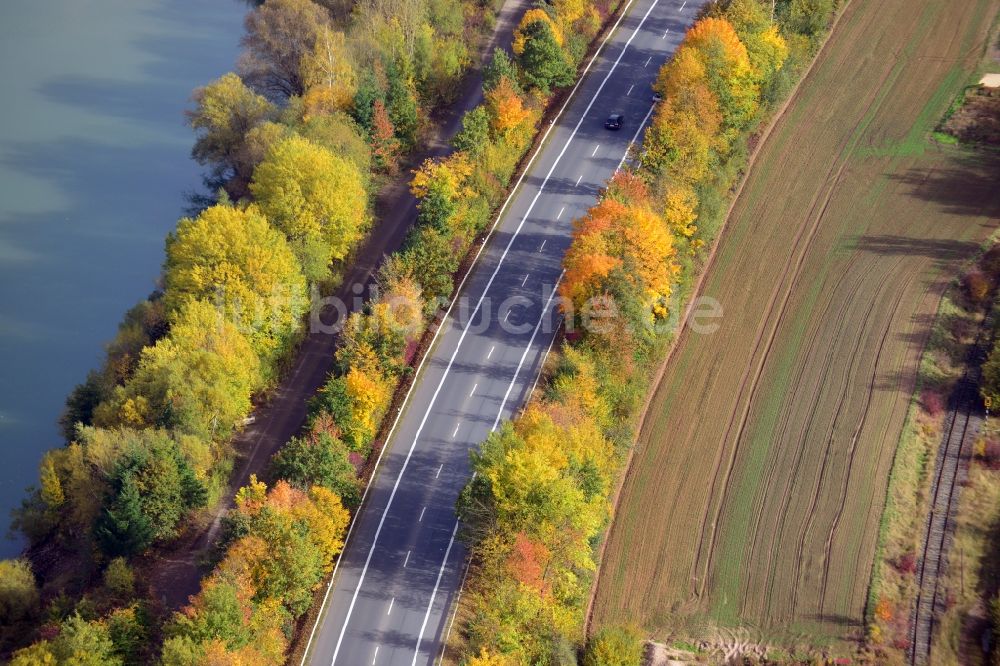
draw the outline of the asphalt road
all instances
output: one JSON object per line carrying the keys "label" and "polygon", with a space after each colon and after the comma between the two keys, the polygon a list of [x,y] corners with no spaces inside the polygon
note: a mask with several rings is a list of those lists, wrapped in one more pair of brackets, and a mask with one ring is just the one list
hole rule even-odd
{"label": "asphalt road", "polygon": [[[455,501],[470,474],[469,451],[483,441],[500,420],[509,417],[526,399],[557,326],[558,313],[553,291],[561,276],[561,259],[569,244],[572,221],[592,206],[600,189],[620,165],[630,144],[653,107],[651,86],[661,64],[673,53],[704,0],[635,0],[593,62],[516,191],[442,327],[390,437],[377,474],[351,532],[306,657],[313,665],[432,665],[441,652],[452,604],[460,589],[466,552],[457,535]],[[610,113],[623,113],[626,123],[620,132],[604,130],[603,123]]]}

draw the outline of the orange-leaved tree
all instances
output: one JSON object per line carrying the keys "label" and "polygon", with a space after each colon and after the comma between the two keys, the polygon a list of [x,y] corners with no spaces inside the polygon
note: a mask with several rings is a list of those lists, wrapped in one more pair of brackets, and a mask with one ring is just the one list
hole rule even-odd
{"label": "orange-leaved tree", "polygon": [[607,279],[613,271],[622,270],[625,278],[640,295],[655,316],[666,316],[665,303],[670,294],[678,268],[674,260],[676,252],[673,235],[663,219],[657,214],[646,200],[624,201],[614,195],[614,180],[607,196],[591,209],[584,217],[576,221],[571,245],[564,259],[565,276],[559,293],[571,302],[576,313],[585,312],[592,304],[592,299],[608,291]]}
{"label": "orange-leaved tree", "polygon": [[505,137],[516,129],[531,116],[531,111],[526,107],[513,82],[507,76],[502,76],[494,87],[485,94],[486,106],[490,117],[492,129],[498,136]]}
{"label": "orange-leaved tree", "polygon": [[724,125],[728,130],[742,130],[752,121],[757,111],[759,100],[759,81],[751,66],[747,50],[731,24],[725,18],[707,17],[697,22],[687,33],[678,53],[688,49],[692,50],[705,68],[708,84],[718,98],[723,117]]}

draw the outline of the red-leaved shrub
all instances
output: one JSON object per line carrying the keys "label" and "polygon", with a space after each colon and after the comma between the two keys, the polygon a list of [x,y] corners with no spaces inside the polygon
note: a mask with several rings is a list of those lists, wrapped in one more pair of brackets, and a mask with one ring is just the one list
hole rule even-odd
{"label": "red-leaved shrub", "polygon": [[907,552],[900,556],[897,560],[895,564],[896,567],[899,572],[905,574],[913,574],[916,570],[916,559],[914,553]]}
{"label": "red-leaved shrub", "polygon": [[932,389],[924,389],[921,393],[920,401],[921,405],[926,412],[933,417],[936,417],[942,413],[945,407],[945,402],[943,397],[936,391]]}
{"label": "red-leaved shrub", "polygon": [[979,270],[972,270],[963,277],[963,286],[967,296],[972,303],[977,304],[982,304],[986,299],[989,293],[990,284],[985,274]]}
{"label": "red-leaved shrub", "polygon": [[1000,469],[1000,440],[995,436],[992,435],[987,437],[984,444],[983,451],[982,461],[985,466],[992,470]]}

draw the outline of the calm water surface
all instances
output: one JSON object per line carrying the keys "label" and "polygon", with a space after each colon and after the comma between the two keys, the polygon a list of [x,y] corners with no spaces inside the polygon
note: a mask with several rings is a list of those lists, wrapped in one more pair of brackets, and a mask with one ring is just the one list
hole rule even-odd
{"label": "calm water surface", "polygon": [[21,542],[3,539],[10,509],[19,504],[25,486],[36,481],[38,461],[45,450],[62,444],[56,424],[66,394],[102,359],[102,345],[112,337],[123,312],[153,289],[163,256],[163,239],[187,206],[183,194],[199,188],[199,167],[188,158],[193,138],[182,117],[192,89],[232,69],[246,4],[232,0],[5,0],[0,7],[0,374],[0,558],[20,551]]}

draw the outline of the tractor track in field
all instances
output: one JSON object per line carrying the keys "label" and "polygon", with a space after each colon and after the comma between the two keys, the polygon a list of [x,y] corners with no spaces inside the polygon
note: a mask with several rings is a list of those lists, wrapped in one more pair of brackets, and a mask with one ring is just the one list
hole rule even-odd
{"label": "tractor track in field", "polygon": [[[976,394],[978,372],[967,370],[952,393],[952,406],[948,416],[942,443],[937,455],[931,493],[932,502],[925,523],[923,545],[917,573],[918,593],[911,614],[911,644],[908,655],[909,663],[916,666],[928,663],[936,614],[943,604],[939,582],[946,565],[946,553],[953,524],[952,518],[956,505],[958,480],[964,459],[968,456],[968,444],[978,432],[980,424]],[[973,353],[978,353],[980,348],[977,343]]]}
{"label": "tractor track in field", "polygon": [[[721,485],[721,496],[713,511],[710,503],[702,517],[698,531],[698,545],[693,564],[692,582],[697,581],[693,596],[698,599],[703,596],[711,571],[722,508],[725,503],[731,475],[740,450],[739,444],[745,430],[756,390],[778,331],[784,319],[793,286],[797,281],[810,249],[833,196],[841,181],[859,130],[866,116],[862,116],[842,142],[838,158],[828,169],[825,192],[814,199],[810,208],[811,223],[800,228],[791,246],[793,254],[797,253],[793,263],[786,266],[781,279],[772,291],[767,308],[768,316],[758,334],[751,359],[761,354],[755,368],[752,363],[744,372],[739,391],[747,396],[742,411],[733,411],[723,441],[727,441],[735,425],[736,431],[732,451],[725,467]],[[724,457],[722,446],[714,471],[709,497],[714,497]],[[698,564],[702,559],[710,513],[713,514],[703,574],[698,576]],[[767,325],[771,314],[777,315],[769,331]],[[877,98],[869,102],[869,110],[877,102]]]}
{"label": "tractor track in field", "polygon": [[[793,285],[797,280],[810,248],[831,201],[840,183],[866,117],[881,103],[877,94],[869,103],[866,110],[842,141],[837,159],[829,168],[826,179],[828,185],[822,195],[817,194],[810,207],[813,224],[801,226],[791,247],[799,250],[793,265],[786,266],[781,279],[772,291],[767,310],[769,314],[774,313],[777,305],[777,317],[770,331],[765,332],[766,324],[758,333],[753,356],[764,347],[756,369],[748,366],[740,382],[741,394],[746,388],[749,380],[749,389],[742,414],[733,413],[724,438],[726,442],[738,417],[739,423],[733,448],[722,481],[722,495],[714,512],[703,575],[697,576],[698,564],[701,560],[711,503],[703,514],[698,531],[698,545],[693,563],[692,582],[698,581],[697,587],[692,590],[694,598],[702,598],[710,574],[721,511],[724,504],[730,477],[739,452],[739,444],[749,416],[752,400],[778,330],[784,317]],[[714,497],[724,456],[722,447],[716,462],[709,497]],[[892,70],[883,77],[879,90],[884,85]],[[786,280],[790,272],[791,280]]]}
{"label": "tractor track in field", "polygon": [[[788,510],[794,495],[793,490],[794,481],[798,478],[805,448],[797,446],[792,465],[793,470],[781,494],[781,507],[778,513],[779,517],[777,528],[772,536],[770,547],[767,552],[765,569],[771,582],[763,604],[765,608],[769,608],[773,594],[774,582],[777,577],[774,539],[780,537],[784,532]],[[756,512],[756,519],[753,530],[753,546],[749,553],[750,558],[754,558],[760,533],[759,526],[765,508],[762,502]],[[814,408],[800,430],[797,441],[803,441],[809,431],[818,412]],[[840,312],[842,316],[845,304],[851,302],[864,285],[864,280],[859,280],[846,303],[841,305]],[[746,608],[749,599],[750,585],[748,579],[743,586],[742,608]],[[799,386],[807,366],[802,363],[797,369],[795,381],[791,386]],[[808,358],[821,339],[817,336],[812,338],[805,354]],[[776,461],[772,461],[768,471],[768,482],[764,487],[770,487],[770,482],[778,466]],[[817,385],[809,402],[815,404],[818,400],[823,386]],[[827,352],[827,358],[824,364],[824,372],[830,367],[833,351],[831,347]],[[782,426],[779,432],[779,439],[784,437],[788,420],[786,415],[782,420]],[[825,319],[833,306],[833,301],[827,303],[821,317]],[[848,265],[845,274],[851,273],[857,260],[855,256]],[[863,273],[871,271],[870,264]],[[870,307],[865,320],[872,311]],[[851,359],[856,355],[857,347]]]}
{"label": "tractor track in field", "polygon": [[[726,498],[730,478],[740,451],[740,444],[752,404],[757,385],[761,376],[777,331],[783,319],[791,289],[800,272],[804,257],[818,228],[821,214],[808,229],[801,227],[792,245],[793,250],[799,247],[805,234],[804,244],[793,264],[786,266],[781,279],[771,293],[767,310],[769,316],[764,319],[764,324],[758,332],[751,363],[745,370],[740,382],[740,394],[747,396],[741,414],[738,409],[732,413],[723,441],[729,441],[732,430],[738,424],[733,446],[727,462],[723,468],[725,446],[721,448],[715,464],[709,497],[714,497],[721,478],[721,495],[713,511],[710,502],[702,516],[698,531],[698,545],[693,564],[692,582],[697,581],[693,596],[698,599],[703,596],[711,571],[715,543],[718,533],[718,523]],[[703,575],[696,575],[705,545],[706,532],[711,524]],[[767,323],[777,308],[777,317],[768,331]],[[760,357],[755,368],[752,359],[758,356],[760,351]],[[708,519],[710,514],[714,515],[710,523]]]}
{"label": "tractor track in field", "polygon": [[[834,419],[826,436],[826,445],[823,452],[823,461],[811,496],[805,524],[799,535],[796,552],[793,580],[797,582],[801,575],[801,565],[804,559],[806,541],[816,519],[816,509],[821,496],[827,469],[833,450],[837,418]],[[834,413],[839,415],[847,398],[850,388],[849,380],[858,355],[862,347],[862,337],[858,336],[851,353],[850,361],[843,365],[846,376]],[[822,612],[825,595],[825,582],[827,578],[832,537],[843,509],[843,503],[846,493],[846,488],[841,494],[841,504],[825,545],[823,560],[824,571],[819,606]],[[851,469],[853,465],[857,434],[866,417],[863,415],[851,443],[844,479],[845,486],[849,482]],[[866,329],[877,304],[877,300],[873,299],[858,329]],[[792,588],[792,598],[791,611],[793,615],[797,612],[799,587],[796,583]],[[865,283],[859,280],[858,289]],[[824,370],[824,375],[829,368],[829,364]],[[880,346],[884,343],[884,333]],[[867,414],[867,406],[863,413]]]}
{"label": "tractor track in field", "polygon": [[850,445],[847,468],[844,477],[839,504],[835,518],[831,525],[825,544],[823,560],[823,575],[818,606],[822,615],[825,604],[827,589],[830,573],[830,563],[833,559],[832,550],[834,537],[842,519],[851,476],[856,459],[857,444],[862,430],[867,421],[871,406],[872,396],[875,390],[879,365],[892,325],[893,320],[902,300],[903,289],[897,289],[897,296],[886,323],[872,366],[872,373],[866,396],[864,408],[855,428]]}

